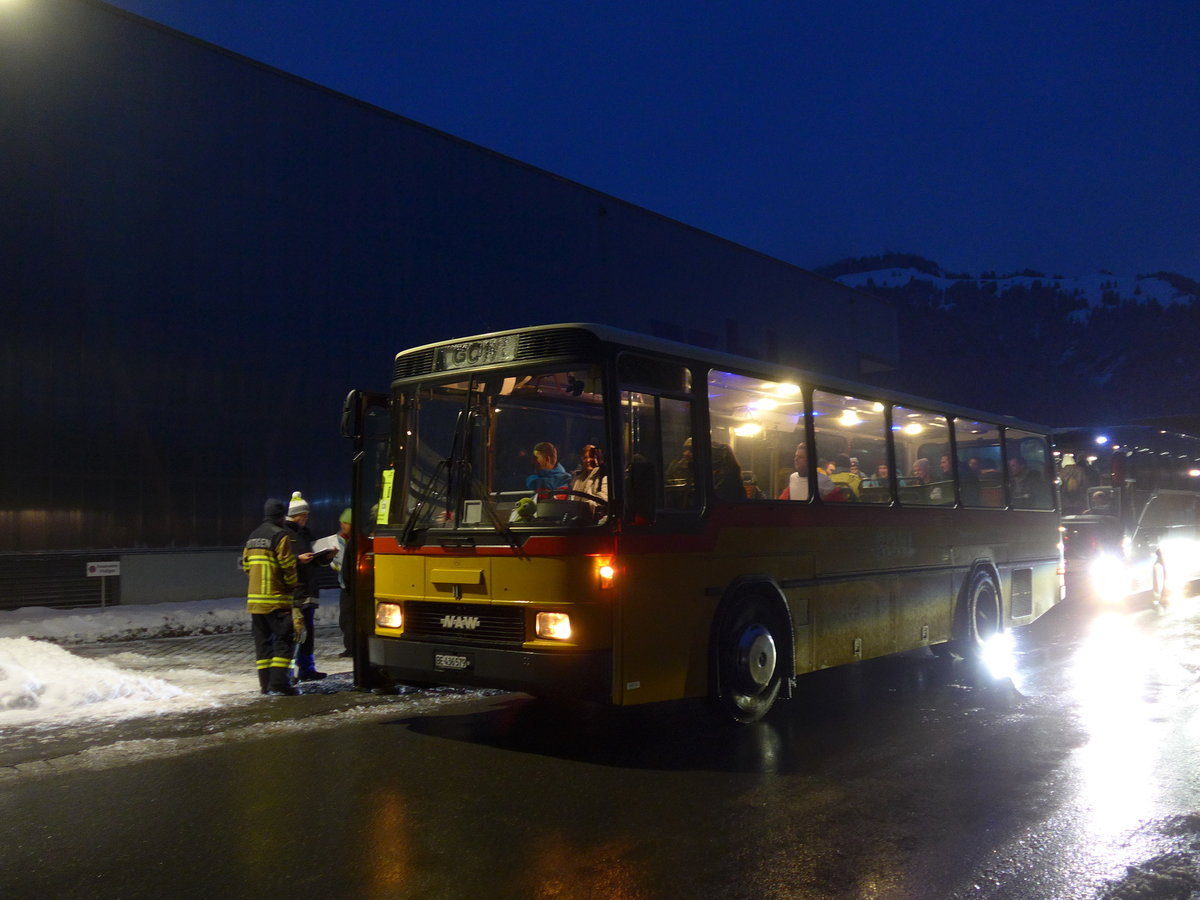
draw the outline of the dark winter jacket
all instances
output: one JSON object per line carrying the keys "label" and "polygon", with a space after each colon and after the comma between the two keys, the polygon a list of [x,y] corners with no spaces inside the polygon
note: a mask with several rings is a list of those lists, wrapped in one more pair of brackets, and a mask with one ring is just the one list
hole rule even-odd
{"label": "dark winter jacket", "polygon": [[[297,560],[298,581],[293,595],[297,606],[303,605],[316,606],[319,593],[319,565],[313,562],[301,562]],[[303,526],[290,519],[285,519],[284,525],[291,539],[293,550],[297,558],[302,554],[314,552],[312,545],[314,538],[307,525]]]}
{"label": "dark winter jacket", "polygon": [[251,614],[268,613],[278,609],[289,609],[292,605],[292,595],[297,583],[297,561],[293,551],[289,532],[273,520],[267,519],[250,535],[245,544],[242,559],[242,567],[249,574],[248,595],[248,609]]}

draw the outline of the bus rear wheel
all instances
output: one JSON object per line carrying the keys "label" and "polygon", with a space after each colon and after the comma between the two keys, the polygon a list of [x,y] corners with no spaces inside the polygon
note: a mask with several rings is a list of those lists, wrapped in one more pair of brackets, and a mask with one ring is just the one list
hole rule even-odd
{"label": "bus rear wheel", "polygon": [[972,574],[964,598],[964,634],[954,645],[955,652],[967,659],[979,659],[986,643],[1001,630],[1000,591],[992,574],[984,569],[978,569]]}
{"label": "bus rear wheel", "polygon": [[721,623],[715,641],[717,686],[710,700],[715,712],[722,718],[741,724],[747,724],[760,720],[770,709],[779,695],[784,675],[779,651],[781,634],[776,617],[772,615],[768,605],[760,600],[752,599],[740,603]]}

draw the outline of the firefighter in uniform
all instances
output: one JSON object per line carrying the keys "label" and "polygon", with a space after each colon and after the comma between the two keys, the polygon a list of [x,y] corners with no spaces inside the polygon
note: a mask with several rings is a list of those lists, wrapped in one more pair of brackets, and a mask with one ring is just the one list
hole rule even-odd
{"label": "firefighter in uniform", "polygon": [[288,534],[283,525],[287,509],[279,499],[268,499],[264,506],[264,522],[248,537],[243,551],[242,566],[249,576],[248,603],[256,652],[256,664],[262,693],[276,695],[295,695],[300,692],[289,683],[295,637],[292,596],[297,583],[297,563]]}

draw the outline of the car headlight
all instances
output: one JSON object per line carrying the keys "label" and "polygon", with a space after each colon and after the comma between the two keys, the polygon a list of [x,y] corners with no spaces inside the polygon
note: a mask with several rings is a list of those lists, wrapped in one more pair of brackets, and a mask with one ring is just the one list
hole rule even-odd
{"label": "car headlight", "polygon": [[1129,589],[1129,578],[1127,566],[1123,558],[1113,553],[1102,553],[1089,563],[1089,575],[1094,592],[1099,598],[1111,602],[1123,600]]}

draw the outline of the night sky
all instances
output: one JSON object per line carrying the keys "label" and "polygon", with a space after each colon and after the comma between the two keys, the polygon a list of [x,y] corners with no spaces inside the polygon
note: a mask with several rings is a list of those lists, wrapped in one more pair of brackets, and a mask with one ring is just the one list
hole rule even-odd
{"label": "night sky", "polygon": [[892,250],[923,255],[956,272],[1005,272],[1031,268],[1050,274],[1178,272],[1200,278],[1200,4],[1192,0],[985,3],[960,0],[915,3],[517,2],[442,0],[351,2],[300,0],[120,0],[115,4],[190,34],[802,267]]}

